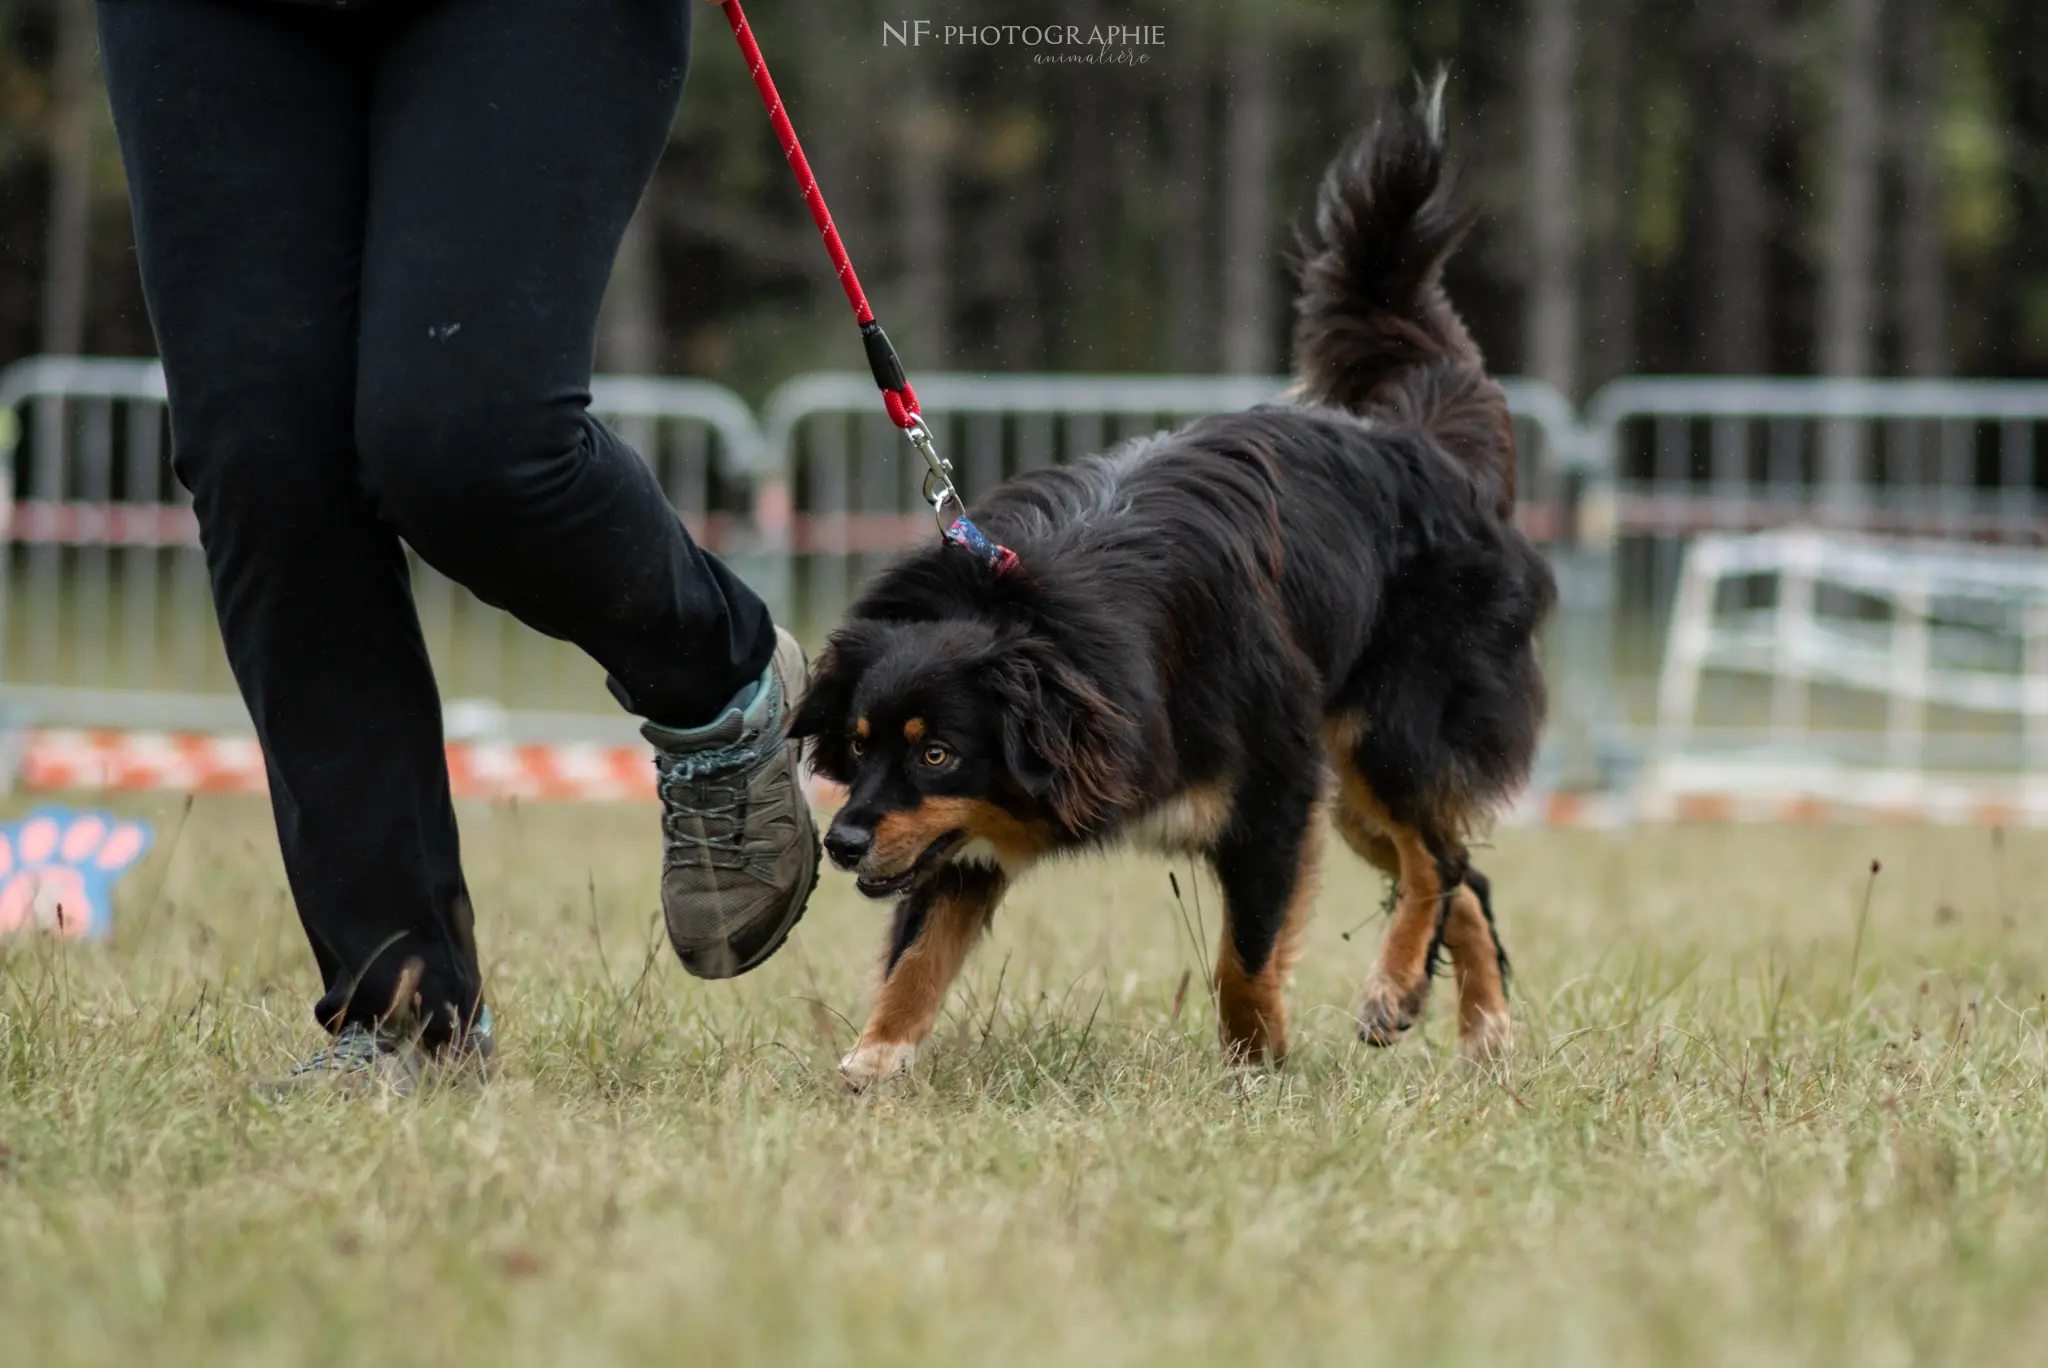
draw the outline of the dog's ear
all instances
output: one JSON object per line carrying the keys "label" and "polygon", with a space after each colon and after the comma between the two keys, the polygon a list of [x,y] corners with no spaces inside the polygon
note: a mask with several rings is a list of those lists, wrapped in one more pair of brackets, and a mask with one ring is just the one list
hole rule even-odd
{"label": "dog's ear", "polygon": [[789,735],[794,740],[817,738],[811,749],[811,767],[818,775],[843,783],[850,781],[842,745],[854,691],[870,660],[866,640],[851,632],[836,632],[811,666],[809,684],[792,717]]}
{"label": "dog's ear", "polygon": [[812,738],[835,731],[847,705],[850,686],[833,648],[828,646],[811,666],[808,685],[794,711],[789,732],[792,739]]}
{"label": "dog's ear", "polygon": [[1035,669],[1027,663],[1017,663],[1008,668],[992,671],[990,676],[1001,707],[1003,751],[1006,769],[1026,793],[1035,798],[1045,798],[1057,777],[1059,760],[1066,752],[1067,720],[1056,712],[1057,705],[1045,697],[1039,685]]}
{"label": "dog's ear", "polygon": [[1045,803],[1060,822],[1075,831],[1090,828],[1129,798],[1129,768],[1136,748],[1133,724],[1086,675],[1064,660],[1050,643],[1024,638],[1000,646],[981,663],[980,675],[1002,711],[1002,731],[1006,768],[1022,790]]}

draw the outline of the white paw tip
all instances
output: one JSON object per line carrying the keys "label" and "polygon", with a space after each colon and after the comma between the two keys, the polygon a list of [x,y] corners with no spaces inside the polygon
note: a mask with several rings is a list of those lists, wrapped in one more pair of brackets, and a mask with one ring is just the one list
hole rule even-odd
{"label": "white paw tip", "polygon": [[1486,1012],[1461,1033],[1460,1051],[1467,1059],[1477,1062],[1487,1062],[1498,1058],[1511,1050],[1514,1040],[1513,1026],[1508,1016],[1501,1013]]}
{"label": "white paw tip", "polygon": [[906,1043],[870,1043],[857,1048],[843,1059],[838,1068],[845,1082],[858,1089],[908,1071],[915,1058],[917,1046]]}

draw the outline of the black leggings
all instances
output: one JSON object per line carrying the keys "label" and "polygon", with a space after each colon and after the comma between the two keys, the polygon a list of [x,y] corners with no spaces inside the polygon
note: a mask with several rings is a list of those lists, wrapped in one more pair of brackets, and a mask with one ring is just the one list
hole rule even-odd
{"label": "black leggings", "polygon": [[262,743],[286,871],[326,988],[315,1012],[330,1027],[386,1012],[412,959],[436,1037],[476,1008],[480,976],[445,763],[438,697],[414,608],[400,538],[436,567],[538,630],[575,642],[603,665],[630,710],[673,727],[703,723],[767,664],[773,628],[760,601],[688,537],[643,460],[586,411],[597,314],[619,241],[669,134],[689,57],[689,0],[434,0],[348,14],[249,0],[100,0],[102,55],[131,190],[144,288],[168,378],[176,475],[193,493],[226,652]]}

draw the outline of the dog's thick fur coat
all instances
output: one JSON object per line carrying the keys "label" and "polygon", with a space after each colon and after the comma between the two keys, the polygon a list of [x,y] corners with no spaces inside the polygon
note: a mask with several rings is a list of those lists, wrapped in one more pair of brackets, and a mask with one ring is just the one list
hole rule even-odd
{"label": "dog's thick fur coat", "polygon": [[1299,402],[1222,416],[1001,486],[971,510],[980,528],[1018,553],[1021,569],[1005,574],[950,544],[908,554],[869,586],[821,656],[794,730],[814,739],[813,766],[849,790],[826,847],[870,895],[899,897],[878,1005],[844,1071],[857,1084],[902,1068],[935,1023],[943,995],[1009,882],[1042,857],[1129,839],[1207,857],[1227,902],[1215,980],[1223,1046],[1231,1057],[1279,1059],[1287,1050],[1283,986],[1313,889],[1325,812],[1353,850],[1399,880],[1396,909],[1359,1014],[1362,1039],[1391,1044],[1418,1019],[1440,952],[1454,964],[1464,1048],[1484,1056],[1506,1043],[1505,957],[1494,934],[1487,881],[1468,864],[1466,841],[1526,779],[1545,705],[1534,640],[1555,593],[1546,561],[1513,525],[1514,447],[1504,398],[1443,291],[1440,271],[1471,222],[1451,201],[1434,92],[1416,109],[1392,110],[1326,174],[1302,268],[1296,343]]}

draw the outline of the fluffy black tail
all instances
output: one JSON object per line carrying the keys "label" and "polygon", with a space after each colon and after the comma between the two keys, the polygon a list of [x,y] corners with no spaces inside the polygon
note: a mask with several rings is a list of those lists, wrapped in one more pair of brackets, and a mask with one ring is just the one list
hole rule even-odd
{"label": "fluffy black tail", "polygon": [[1503,512],[1513,503],[1514,447],[1505,398],[1441,285],[1443,265],[1470,229],[1475,214],[1455,204],[1445,169],[1441,74],[1410,107],[1390,106],[1356,144],[1332,163],[1320,185],[1313,234],[1302,243],[1294,344],[1299,390],[1310,400],[1423,428],[1492,489]]}

